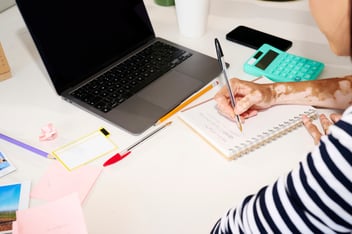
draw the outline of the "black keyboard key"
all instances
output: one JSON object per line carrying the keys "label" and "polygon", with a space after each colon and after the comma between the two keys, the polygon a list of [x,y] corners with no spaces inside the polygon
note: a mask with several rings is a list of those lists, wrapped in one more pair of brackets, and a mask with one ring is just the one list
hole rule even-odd
{"label": "black keyboard key", "polygon": [[79,89],[70,94],[85,102],[106,113],[152,82],[163,74],[167,72],[191,56],[191,54],[179,49],[161,42],[156,42],[136,55],[106,72],[94,80],[88,83]]}

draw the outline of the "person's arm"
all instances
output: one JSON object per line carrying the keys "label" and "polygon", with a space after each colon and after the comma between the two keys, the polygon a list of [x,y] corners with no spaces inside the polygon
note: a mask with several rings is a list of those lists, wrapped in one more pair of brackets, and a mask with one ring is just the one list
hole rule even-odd
{"label": "person's arm", "polygon": [[349,108],[344,114],[341,120],[334,125],[330,127],[330,134],[322,137],[319,145],[300,163],[298,168],[294,169],[285,176],[278,179],[273,185],[262,188],[258,193],[247,197],[235,208],[231,209],[216,223],[211,232],[212,234],[239,233],[329,233],[334,232],[347,233],[351,233],[352,227],[352,118],[352,108]]}
{"label": "person's arm", "polygon": [[333,78],[299,82],[272,83],[268,84],[259,84],[247,81],[244,81],[234,78],[230,80],[236,100],[236,107],[233,111],[229,101],[229,94],[227,88],[223,87],[214,97],[217,103],[217,107],[222,114],[233,119],[235,114],[240,114],[243,118],[247,118],[257,114],[257,110],[268,108],[274,105],[283,104],[299,104],[310,105],[318,107],[322,107],[338,109],[346,109],[352,102],[352,75],[340,78]]}
{"label": "person's arm", "polygon": [[279,83],[273,83],[274,95],[275,100],[275,104],[299,104],[310,105],[320,107],[332,108],[339,109],[346,109],[352,102],[352,76],[345,76],[347,77],[338,78],[322,79],[318,80],[301,82]]}

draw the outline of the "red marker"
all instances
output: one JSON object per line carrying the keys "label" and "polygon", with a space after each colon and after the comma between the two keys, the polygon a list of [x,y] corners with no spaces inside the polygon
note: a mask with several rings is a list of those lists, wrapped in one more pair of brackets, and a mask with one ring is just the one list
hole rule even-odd
{"label": "red marker", "polygon": [[125,150],[124,150],[108,159],[103,165],[105,167],[113,164],[121,160],[130,154],[132,149],[152,136],[173,122],[170,121],[156,129],[147,135],[142,138],[138,141],[130,146]]}

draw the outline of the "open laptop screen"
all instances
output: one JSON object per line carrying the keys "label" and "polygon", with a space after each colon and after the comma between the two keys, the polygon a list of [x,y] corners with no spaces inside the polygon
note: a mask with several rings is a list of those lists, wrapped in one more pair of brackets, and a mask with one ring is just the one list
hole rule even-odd
{"label": "open laptop screen", "polygon": [[144,42],[154,37],[154,33],[144,5],[142,0],[130,0],[126,1],[116,0],[101,0],[97,1],[75,0],[18,0],[17,3],[25,21],[31,33],[56,89],[59,94],[68,88],[82,81],[137,48]]}

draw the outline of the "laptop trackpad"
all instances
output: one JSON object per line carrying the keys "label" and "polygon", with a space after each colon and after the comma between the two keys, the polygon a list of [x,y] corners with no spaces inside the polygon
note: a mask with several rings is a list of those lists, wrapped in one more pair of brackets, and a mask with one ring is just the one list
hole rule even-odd
{"label": "laptop trackpad", "polygon": [[184,74],[176,71],[170,71],[159,79],[153,82],[137,94],[140,97],[162,108],[167,110],[171,110],[195,92],[204,86],[202,82]]}

